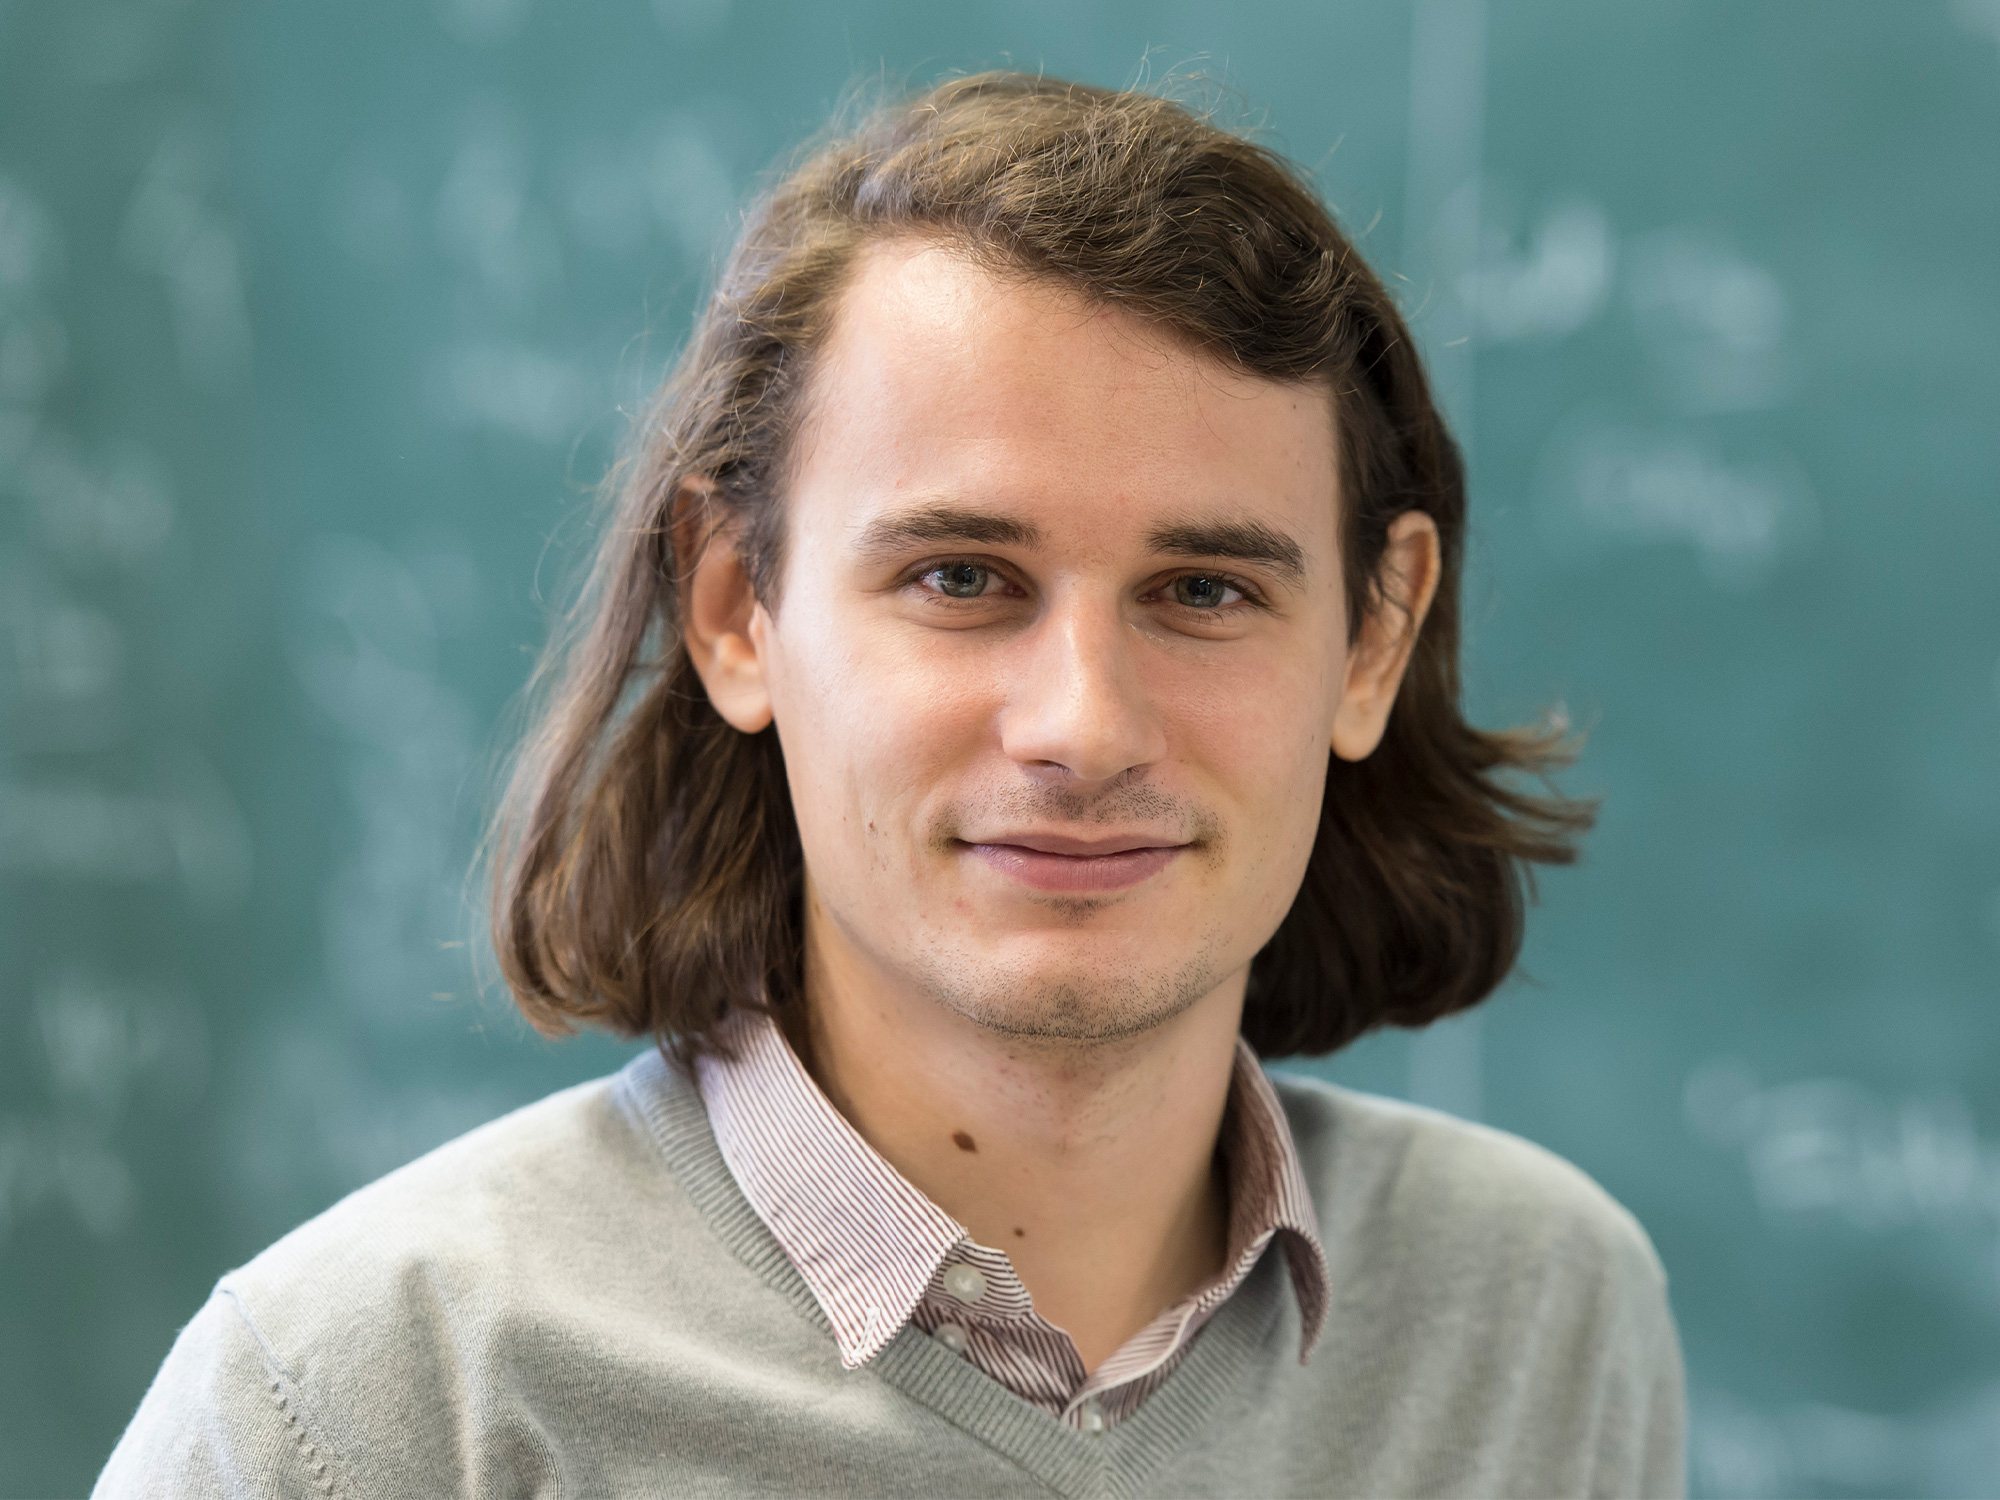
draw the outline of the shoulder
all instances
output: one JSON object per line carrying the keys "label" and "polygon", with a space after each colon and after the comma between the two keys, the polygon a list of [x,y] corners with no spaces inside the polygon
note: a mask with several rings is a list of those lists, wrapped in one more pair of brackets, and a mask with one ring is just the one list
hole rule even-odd
{"label": "shoulder", "polygon": [[1379,1466],[1367,1493],[1679,1493],[1684,1399],[1680,1354],[1660,1263],[1638,1221],[1582,1170],[1522,1138],[1431,1110],[1294,1077],[1275,1079],[1319,1220],[1329,1279],[1328,1317],[1310,1388],[1373,1446]]}
{"label": "shoulder", "polygon": [[1658,1298],[1665,1278],[1647,1235],[1632,1215],[1586,1173],[1553,1153],[1518,1136],[1418,1106],[1281,1073],[1272,1078],[1287,1114],[1331,1258],[1342,1245],[1351,1260],[1382,1259],[1444,1278],[1538,1280],[1538,1268],[1590,1273],[1585,1279],[1605,1287]]}
{"label": "shoulder", "polygon": [[[281,1458],[326,1492],[339,1474],[360,1493],[413,1493],[407,1476],[424,1474],[428,1493],[452,1493],[448,1477],[471,1475],[464,1488],[483,1492],[479,1467],[505,1452],[467,1439],[504,1425],[519,1384],[561,1369],[592,1327],[640,1321],[648,1304],[673,1296],[669,1267],[701,1233],[659,1139],[654,1117],[683,1093],[660,1058],[646,1056],[618,1074],[555,1094],[470,1132],[349,1195],[222,1278],[214,1296],[178,1340],[126,1437],[122,1472],[140,1473],[166,1453],[191,1477],[248,1467],[262,1474]],[[192,1478],[167,1493],[220,1493],[226,1486]]]}
{"label": "shoulder", "polygon": [[1326,1348],[1341,1351],[1322,1374],[1338,1406],[1393,1437],[1382,1450],[1390,1468],[1372,1484],[1377,1493],[1680,1493],[1684,1405],[1682,1364],[1662,1267],[1638,1221],[1578,1167],[1517,1136],[1431,1110],[1293,1077],[1276,1079],[1319,1220],[1331,1283]]}
{"label": "shoulder", "polygon": [[615,1077],[600,1079],[549,1096],[461,1136],[356,1191],[279,1240],[223,1281],[255,1313],[300,1295],[323,1296],[323,1287],[357,1288],[356,1283],[420,1261],[441,1265],[520,1254],[588,1204],[647,1169],[642,1144],[620,1110]]}
{"label": "shoulder", "polygon": [[218,1289],[236,1304],[276,1366],[310,1390],[349,1388],[357,1401],[375,1392],[452,1386],[537,1328],[551,1334],[552,1312],[581,1287],[611,1298],[637,1293],[647,1266],[675,1254],[677,1241],[696,1232],[685,1194],[642,1116],[642,1095],[660,1092],[664,1064],[644,1057],[620,1074],[565,1090],[474,1130],[349,1195],[222,1279]]}

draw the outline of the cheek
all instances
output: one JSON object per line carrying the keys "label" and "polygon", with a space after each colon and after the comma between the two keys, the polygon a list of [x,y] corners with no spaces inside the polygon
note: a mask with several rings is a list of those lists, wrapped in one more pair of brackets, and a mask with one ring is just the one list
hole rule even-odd
{"label": "cheek", "polygon": [[1172,720],[1181,755],[1195,767],[1202,781],[1226,803],[1245,879],[1256,879],[1260,867],[1277,883],[1294,882],[1315,837],[1324,786],[1337,693],[1333,663],[1244,657],[1224,668],[1185,673],[1177,683],[1163,685],[1159,701],[1173,703]]}
{"label": "cheek", "polygon": [[943,653],[913,649],[910,641],[823,606],[787,614],[772,672],[773,705],[806,847],[837,838],[853,842],[872,832],[879,847],[892,831],[902,836],[921,830],[927,797],[941,789],[946,768],[967,758],[992,716],[977,677]]}

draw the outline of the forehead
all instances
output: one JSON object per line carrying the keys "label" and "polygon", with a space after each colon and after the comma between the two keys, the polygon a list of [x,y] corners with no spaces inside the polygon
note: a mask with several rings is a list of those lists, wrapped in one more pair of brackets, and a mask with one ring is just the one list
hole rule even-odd
{"label": "forehead", "polygon": [[1129,312],[1087,300],[1051,278],[995,273],[954,250],[925,242],[891,241],[863,250],[844,289],[816,369],[794,470],[795,523],[833,522],[858,529],[887,507],[949,499],[1026,512],[1046,530],[1142,535],[1169,512],[1282,525],[1311,553],[1332,548],[1337,516],[1336,436],[1331,396],[1322,385],[1269,380],[1242,372]]}

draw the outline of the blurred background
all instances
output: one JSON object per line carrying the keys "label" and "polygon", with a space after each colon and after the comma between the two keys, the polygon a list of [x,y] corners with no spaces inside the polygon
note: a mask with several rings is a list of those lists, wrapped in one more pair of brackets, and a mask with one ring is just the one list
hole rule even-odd
{"label": "blurred background", "polygon": [[1307,167],[1414,318],[1473,462],[1470,696],[1488,722],[1559,709],[1592,737],[1569,788],[1606,798],[1585,866],[1545,880],[1523,979],[1470,1019],[1299,1067],[1489,1120],[1577,1160],[1640,1216],[1665,1258],[1690,1360],[1693,1486],[1707,1496],[2000,1493],[2000,144],[2000,2],[1589,4],[1521,0],[1018,0],[938,6],[903,0],[0,0],[0,1495],[84,1492],[175,1335],[221,1273],[345,1192],[484,1119],[619,1063],[630,1047],[536,1040],[479,981],[464,875],[518,693],[624,418],[670,360],[759,174],[855,85],[1008,64],[1117,85],[1200,72],[1237,92],[1242,118]]}

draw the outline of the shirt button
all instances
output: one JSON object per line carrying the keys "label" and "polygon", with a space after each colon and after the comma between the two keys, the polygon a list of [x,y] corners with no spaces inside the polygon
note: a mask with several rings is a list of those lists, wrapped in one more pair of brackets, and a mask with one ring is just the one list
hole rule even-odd
{"label": "shirt button", "polygon": [[943,1324],[936,1329],[934,1337],[955,1354],[964,1355],[968,1346],[968,1336],[963,1328],[954,1324]]}
{"label": "shirt button", "polygon": [[1105,1431],[1107,1423],[1103,1410],[1094,1397],[1085,1401],[1079,1410],[1079,1420],[1082,1430],[1091,1434],[1099,1434]]}
{"label": "shirt button", "polygon": [[983,1274],[972,1265],[958,1264],[946,1271],[943,1277],[943,1288],[957,1300],[967,1304],[976,1303],[986,1295],[987,1281]]}

